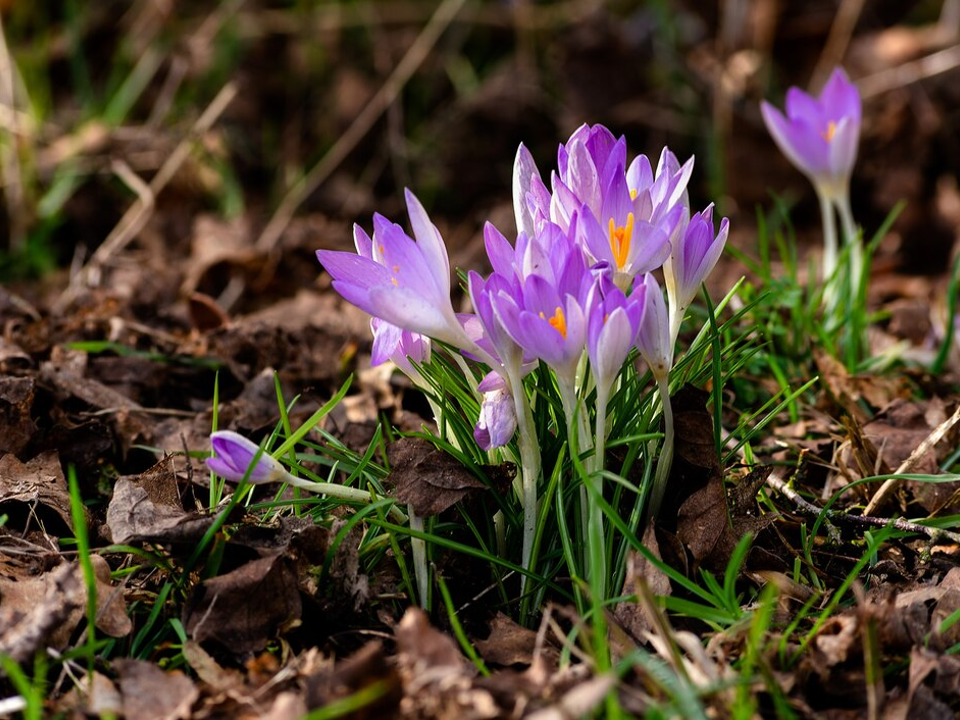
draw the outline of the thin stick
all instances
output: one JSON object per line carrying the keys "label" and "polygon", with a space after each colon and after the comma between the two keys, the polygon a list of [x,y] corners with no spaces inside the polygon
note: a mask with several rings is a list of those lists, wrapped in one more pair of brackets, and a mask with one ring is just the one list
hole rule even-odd
{"label": "thin stick", "polygon": [[425,60],[443,32],[449,25],[466,0],[444,0],[387,80],[351,125],[316,165],[289,190],[257,240],[256,249],[266,252],[272,250],[289,224],[296,210],[330,175],[350,153],[397,97],[410,78]]}
{"label": "thin stick", "polygon": [[152,213],[153,201],[175,175],[189,155],[195,139],[208,132],[239,91],[237,85],[231,82],[224,86],[160,168],[149,184],[149,196],[138,194],[137,200],[128,209],[106,239],[94,253],[90,259],[72,278],[70,284],[57,301],[54,311],[61,311],[76,298],[81,288],[90,284],[110,258],[129,244],[143,228]]}
{"label": "thin stick", "polygon": [[832,540],[839,540],[839,533],[828,521],[863,527],[892,527],[900,531],[924,535],[934,541],[945,538],[960,545],[960,533],[929,526],[903,519],[885,518],[862,515],[853,515],[831,510],[824,510],[803,498],[774,472],[766,479],[766,484],[780,492],[794,503],[801,512],[816,517],[822,514],[826,517],[824,521]]}
{"label": "thin stick", "polygon": [[[895,471],[895,476],[909,473],[918,466],[922,458],[937,445],[960,420],[960,407],[959,405],[952,415],[931,432],[928,436]],[[889,500],[903,482],[901,478],[892,478],[887,480],[880,486],[863,511],[864,516],[873,515],[883,504]]]}
{"label": "thin stick", "polygon": [[840,65],[849,45],[855,27],[864,7],[865,0],[842,0],[830,29],[828,37],[819,58],[811,80],[811,86],[820,87],[826,80],[833,67]]}

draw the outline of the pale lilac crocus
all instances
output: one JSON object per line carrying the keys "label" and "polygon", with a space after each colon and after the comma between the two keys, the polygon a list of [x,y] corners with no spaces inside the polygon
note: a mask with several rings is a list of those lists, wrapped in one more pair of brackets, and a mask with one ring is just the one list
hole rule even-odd
{"label": "pale lilac crocus", "polygon": [[450,297],[450,267],[446,249],[440,234],[415,196],[408,190],[405,194],[414,240],[397,225],[378,214],[374,214],[374,234],[372,240],[359,226],[355,226],[355,241],[358,253],[318,250],[317,257],[333,278],[333,287],[347,300],[366,312],[402,329],[439,340],[460,348],[472,349],[472,343],[464,331],[453,309]]}
{"label": "pale lilac crocus", "polygon": [[645,292],[643,314],[636,340],[636,345],[642,356],[649,366],[654,377],[658,382],[667,377],[673,363],[673,348],[670,335],[670,327],[668,311],[660,286],[653,275],[649,273],[636,279],[634,292],[641,289]]}
{"label": "pale lilac crocus", "polygon": [[664,278],[669,304],[671,340],[675,343],[684,314],[696,296],[700,286],[716,265],[725,245],[729,232],[729,220],[723,217],[718,231],[713,228],[713,207],[711,203],[704,211],[694,214],[681,230],[675,234],[670,255],[663,266]]}
{"label": "pale lilac crocus", "polygon": [[[210,470],[228,480],[238,482],[246,477],[247,481],[253,484],[269,483],[282,481],[287,474],[281,463],[266,452],[262,452],[257,444],[233,431],[218,431],[211,434],[211,443],[215,456],[207,458],[205,462]],[[261,453],[255,465],[251,466],[258,453]]]}
{"label": "pale lilac crocus", "polygon": [[856,160],[862,116],[862,105],[859,92],[841,68],[835,68],[819,96],[815,98],[796,87],[790,87],[786,97],[786,116],[767,102],[761,102],[761,111],[769,132],[781,150],[813,183],[820,201],[824,238],[823,280],[828,283],[824,296],[827,304],[840,318],[844,312],[834,284],[838,255],[837,229],[834,208],[840,216],[846,241],[850,246],[850,281],[848,285],[854,297],[859,291],[863,260],[859,235],[852,213],[849,196],[849,181]]}
{"label": "pale lilac crocus", "polygon": [[819,96],[815,98],[797,87],[791,87],[786,94],[786,115],[764,100],[761,104],[762,115],[769,132],[783,153],[827,195],[837,197],[846,193],[850,175],[856,159],[862,115],[861,99],[857,90],[841,68],[835,68]]}

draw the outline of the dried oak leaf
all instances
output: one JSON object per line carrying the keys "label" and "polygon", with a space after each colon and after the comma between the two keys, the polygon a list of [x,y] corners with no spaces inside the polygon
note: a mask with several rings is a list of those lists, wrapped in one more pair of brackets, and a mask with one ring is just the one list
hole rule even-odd
{"label": "dried oak leaf", "polygon": [[195,589],[184,609],[183,624],[188,634],[197,642],[215,640],[232,652],[242,654],[260,650],[284,628],[299,622],[302,608],[297,575],[290,560],[281,556],[273,556],[252,561],[232,571],[204,582]]}
{"label": "dried oak leaf", "polygon": [[113,666],[118,674],[123,706],[123,713],[126,720],[180,720],[190,717],[192,704],[199,698],[199,692],[192,680],[178,671],[168,673],[152,663],[131,659],[121,659],[113,662]]}
{"label": "dried oak leaf", "polygon": [[0,458],[0,512],[9,513],[14,520],[10,524],[15,527],[26,527],[29,519],[24,516],[22,525],[17,521],[25,514],[14,510],[16,504],[29,506],[29,511],[44,525],[55,518],[64,524],[58,528],[46,527],[47,531],[54,535],[65,529],[72,533],[72,522],[69,493],[57,453],[52,451],[43,453],[25,463],[21,463],[14,455],[8,454]]}
{"label": "dried oak leaf", "polygon": [[451,507],[471,493],[487,491],[487,486],[470,473],[462,464],[453,457],[436,449],[425,439],[408,437],[399,439],[388,447],[387,454],[392,469],[387,481],[394,485],[396,501],[411,505],[417,516],[426,517],[436,515]]}
{"label": "dried oak leaf", "polygon": [[179,499],[177,480],[172,467],[173,458],[166,458],[137,477],[122,477],[117,480],[106,516],[106,528],[113,543],[148,542],[179,544],[192,544],[199,540],[215,518],[184,511]]}

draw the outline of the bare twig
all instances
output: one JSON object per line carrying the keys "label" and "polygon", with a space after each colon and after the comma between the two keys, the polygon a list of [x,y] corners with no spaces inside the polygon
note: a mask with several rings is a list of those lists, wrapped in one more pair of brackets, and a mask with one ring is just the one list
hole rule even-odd
{"label": "bare twig", "polygon": [[[960,420],[960,404],[951,416],[932,431],[928,436],[895,471],[893,475],[903,475],[912,472],[918,465],[924,456],[933,449]],[[901,478],[892,478],[885,481],[878,489],[865,508],[863,514],[867,516],[872,515],[886,502],[891,498],[903,482]]]}
{"label": "bare twig", "polygon": [[868,76],[857,81],[857,85],[863,97],[867,98],[882,94],[896,88],[903,87],[924,79],[948,72],[960,66],[960,43],[909,62],[879,72]]}
{"label": "bare twig", "polygon": [[861,515],[853,515],[831,510],[825,510],[805,499],[774,472],[766,479],[766,484],[781,493],[793,502],[801,512],[814,517],[824,515],[824,523],[832,540],[839,540],[839,534],[829,521],[863,527],[892,527],[900,531],[924,535],[933,540],[945,539],[960,544],[960,533],[945,530],[902,519],[884,518]]}
{"label": "bare twig", "polygon": [[[231,82],[224,86],[196,122],[189,133],[181,141],[160,168],[146,188],[150,192],[142,194],[138,191],[138,199],[130,207],[91,258],[73,277],[68,287],[56,302],[55,311],[61,311],[75,299],[81,288],[95,281],[103,267],[111,257],[124,248],[142,229],[152,213],[153,201],[175,175],[189,155],[195,139],[207,133],[237,94],[237,85]],[[132,184],[132,178],[124,176],[125,181]],[[115,166],[116,170],[123,167]]]}
{"label": "bare twig", "polygon": [[849,44],[857,22],[862,12],[865,0],[841,0],[837,13],[831,26],[829,34],[814,71],[811,81],[811,86],[815,88],[822,87],[833,67],[840,64]]}
{"label": "bare twig", "polygon": [[397,97],[412,75],[425,60],[443,32],[463,5],[466,0],[444,0],[391,74],[377,93],[364,108],[356,119],[319,162],[288,191],[256,242],[257,250],[269,252],[273,248],[289,224],[296,210],[343,161]]}

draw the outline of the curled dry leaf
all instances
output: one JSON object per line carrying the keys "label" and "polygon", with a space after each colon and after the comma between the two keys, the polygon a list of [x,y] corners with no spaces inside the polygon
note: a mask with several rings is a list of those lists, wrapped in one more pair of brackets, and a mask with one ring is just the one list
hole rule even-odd
{"label": "curled dry leaf", "polygon": [[35,394],[35,379],[28,377],[2,376],[0,380],[0,426],[5,430],[0,435],[0,452],[18,454],[26,448],[37,431],[37,426],[31,415]]}
{"label": "curled dry leaf", "polygon": [[[434,448],[429,442],[419,438],[402,438],[389,446],[387,451],[392,470],[388,479],[395,487],[395,496],[398,501],[412,506],[418,516],[427,517],[439,514],[470,495],[489,491],[488,486],[473,475],[455,458]],[[510,474],[506,469],[495,478],[491,478],[499,487]]]}
{"label": "curled dry leaf", "polygon": [[166,458],[139,476],[121,478],[116,482],[111,500],[106,513],[106,527],[114,543],[147,542],[167,543],[183,545],[198,542],[213,521],[213,517],[184,512],[179,499],[177,482],[173,467],[173,458]]}
{"label": "curled dry leaf", "polygon": [[[12,518],[21,518],[24,513],[14,511],[10,506],[15,503],[32,507],[31,511],[41,522],[48,521],[55,517],[62,521],[65,529],[72,533],[73,526],[70,507],[70,497],[57,452],[45,452],[25,463],[21,463],[14,455],[8,454],[0,458],[0,511],[10,514]],[[26,528],[29,520],[23,517],[23,525],[14,525]],[[53,534],[54,528],[47,528]]]}
{"label": "curled dry leaf", "polygon": [[204,582],[194,590],[184,609],[183,624],[188,634],[197,642],[215,640],[231,652],[239,654],[253,652],[263,649],[269,640],[275,637],[285,628],[299,622],[302,608],[297,575],[290,560],[282,556],[271,556],[252,561],[232,571]]}

